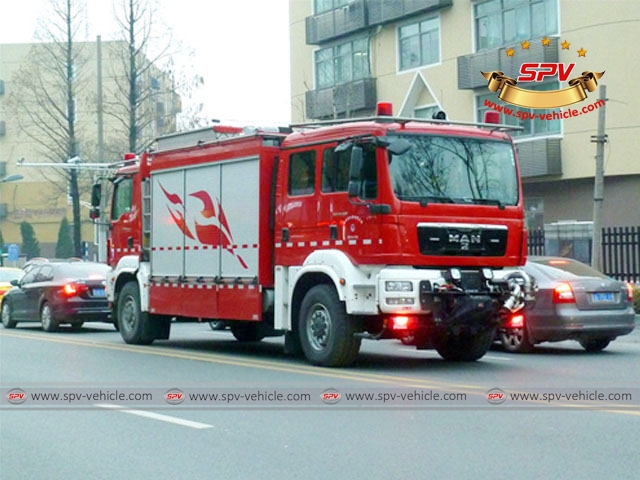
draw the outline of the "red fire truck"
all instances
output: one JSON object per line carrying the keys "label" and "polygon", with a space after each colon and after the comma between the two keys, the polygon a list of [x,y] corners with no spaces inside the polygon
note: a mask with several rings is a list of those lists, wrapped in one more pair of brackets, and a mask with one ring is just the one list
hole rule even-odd
{"label": "red fire truck", "polygon": [[[417,348],[435,348],[445,360],[473,361],[487,353],[500,322],[523,307],[532,287],[529,279],[519,268],[526,260],[526,236],[523,220],[523,202],[515,149],[510,137],[497,125],[392,117],[389,104],[381,104],[375,118],[335,121],[268,130],[216,126],[159,138],[153,150],[124,162],[113,178],[106,257],[113,269],[106,287],[121,334],[126,343],[145,344],[168,338],[173,319],[205,321],[225,320],[238,341],[258,341],[267,336],[285,334],[285,349],[304,354],[310,363],[326,366],[348,365],[357,356],[362,339],[411,338]],[[99,214],[100,187],[96,185],[93,196],[94,214]]]}

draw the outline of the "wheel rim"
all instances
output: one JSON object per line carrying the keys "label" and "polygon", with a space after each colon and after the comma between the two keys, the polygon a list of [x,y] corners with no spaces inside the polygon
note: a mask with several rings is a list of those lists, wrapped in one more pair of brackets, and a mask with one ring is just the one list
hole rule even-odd
{"label": "wheel rim", "polygon": [[119,325],[129,331],[133,329],[135,324],[136,314],[136,303],[134,299],[129,296],[124,303],[121,314],[118,319]]}
{"label": "wheel rim", "polygon": [[1,318],[2,316],[2,321],[3,325],[7,326],[9,325],[11,320],[10,315],[9,308],[5,303],[2,307]]}
{"label": "wheel rim", "polygon": [[312,348],[317,351],[321,351],[326,349],[331,331],[331,315],[325,306],[321,304],[316,304],[312,307],[307,324],[307,337]]}
{"label": "wheel rim", "polygon": [[502,336],[504,345],[510,348],[519,348],[522,344],[524,336],[523,328],[515,328],[513,329],[509,329],[505,332],[504,332]]}
{"label": "wheel rim", "polygon": [[46,304],[42,307],[41,316],[41,320],[43,328],[47,329],[50,328],[52,319],[51,316],[51,310],[48,304]]}

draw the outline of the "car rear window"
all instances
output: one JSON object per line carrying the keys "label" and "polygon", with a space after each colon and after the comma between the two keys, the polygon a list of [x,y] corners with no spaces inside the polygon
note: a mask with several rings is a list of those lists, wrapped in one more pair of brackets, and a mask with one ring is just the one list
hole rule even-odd
{"label": "car rear window", "polygon": [[585,264],[571,259],[548,258],[544,259],[530,259],[530,261],[536,264],[551,267],[571,274],[577,276],[585,277],[608,278],[607,276]]}
{"label": "car rear window", "polygon": [[68,278],[87,279],[93,277],[105,277],[111,268],[106,265],[98,263],[79,263],[73,263],[62,265],[56,265],[56,272],[55,274],[56,278]]}

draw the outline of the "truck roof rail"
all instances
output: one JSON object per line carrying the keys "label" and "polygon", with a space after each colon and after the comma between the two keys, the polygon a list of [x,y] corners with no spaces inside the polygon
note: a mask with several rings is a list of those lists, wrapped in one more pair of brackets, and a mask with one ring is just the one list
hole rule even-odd
{"label": "truck roof rail", "polygon": [[291,128],[318,128],[327,126],[358,122],[396,123],[402,124],[413,123],[421,123],[445,125],[455,125],[485,128],[494,131],[522,131],[523,127],[501,124],[478,122],[470,122],[408,117],[378,116],[362,117],[344,119],[322,120],[311,122],[292,124]]}

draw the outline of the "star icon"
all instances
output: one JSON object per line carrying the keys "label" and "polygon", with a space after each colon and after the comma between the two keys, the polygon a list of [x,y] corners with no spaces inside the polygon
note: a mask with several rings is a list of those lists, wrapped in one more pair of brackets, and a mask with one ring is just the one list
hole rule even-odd
{"label": "star icon", "polygon": [[506,50],[506,53],[508,57],[513,57],[513,56],[515,52],[512,48],[508,48],[510,49]]}
{"label": "star icon", "polygon": [[561,45],[563,50],[566,49],[568,50],[570,45],[570,43],[565,40]]}
{"label": "star icon", "polygon": [[581,49],[577,51],[579,55],[579,57],[586,57],[586,55],[587,51],[582,48]]}
{"label": "star icon", "polygon": [[545,46],[550,46],[550,42],[551,40],[546,37],[542,39],[542,45]]}
{"label": "star icon", "polygon": [[528,50],[530,45],[530,43],[526,40],[521,43],[521,44],[523,51],[524,49]]}

